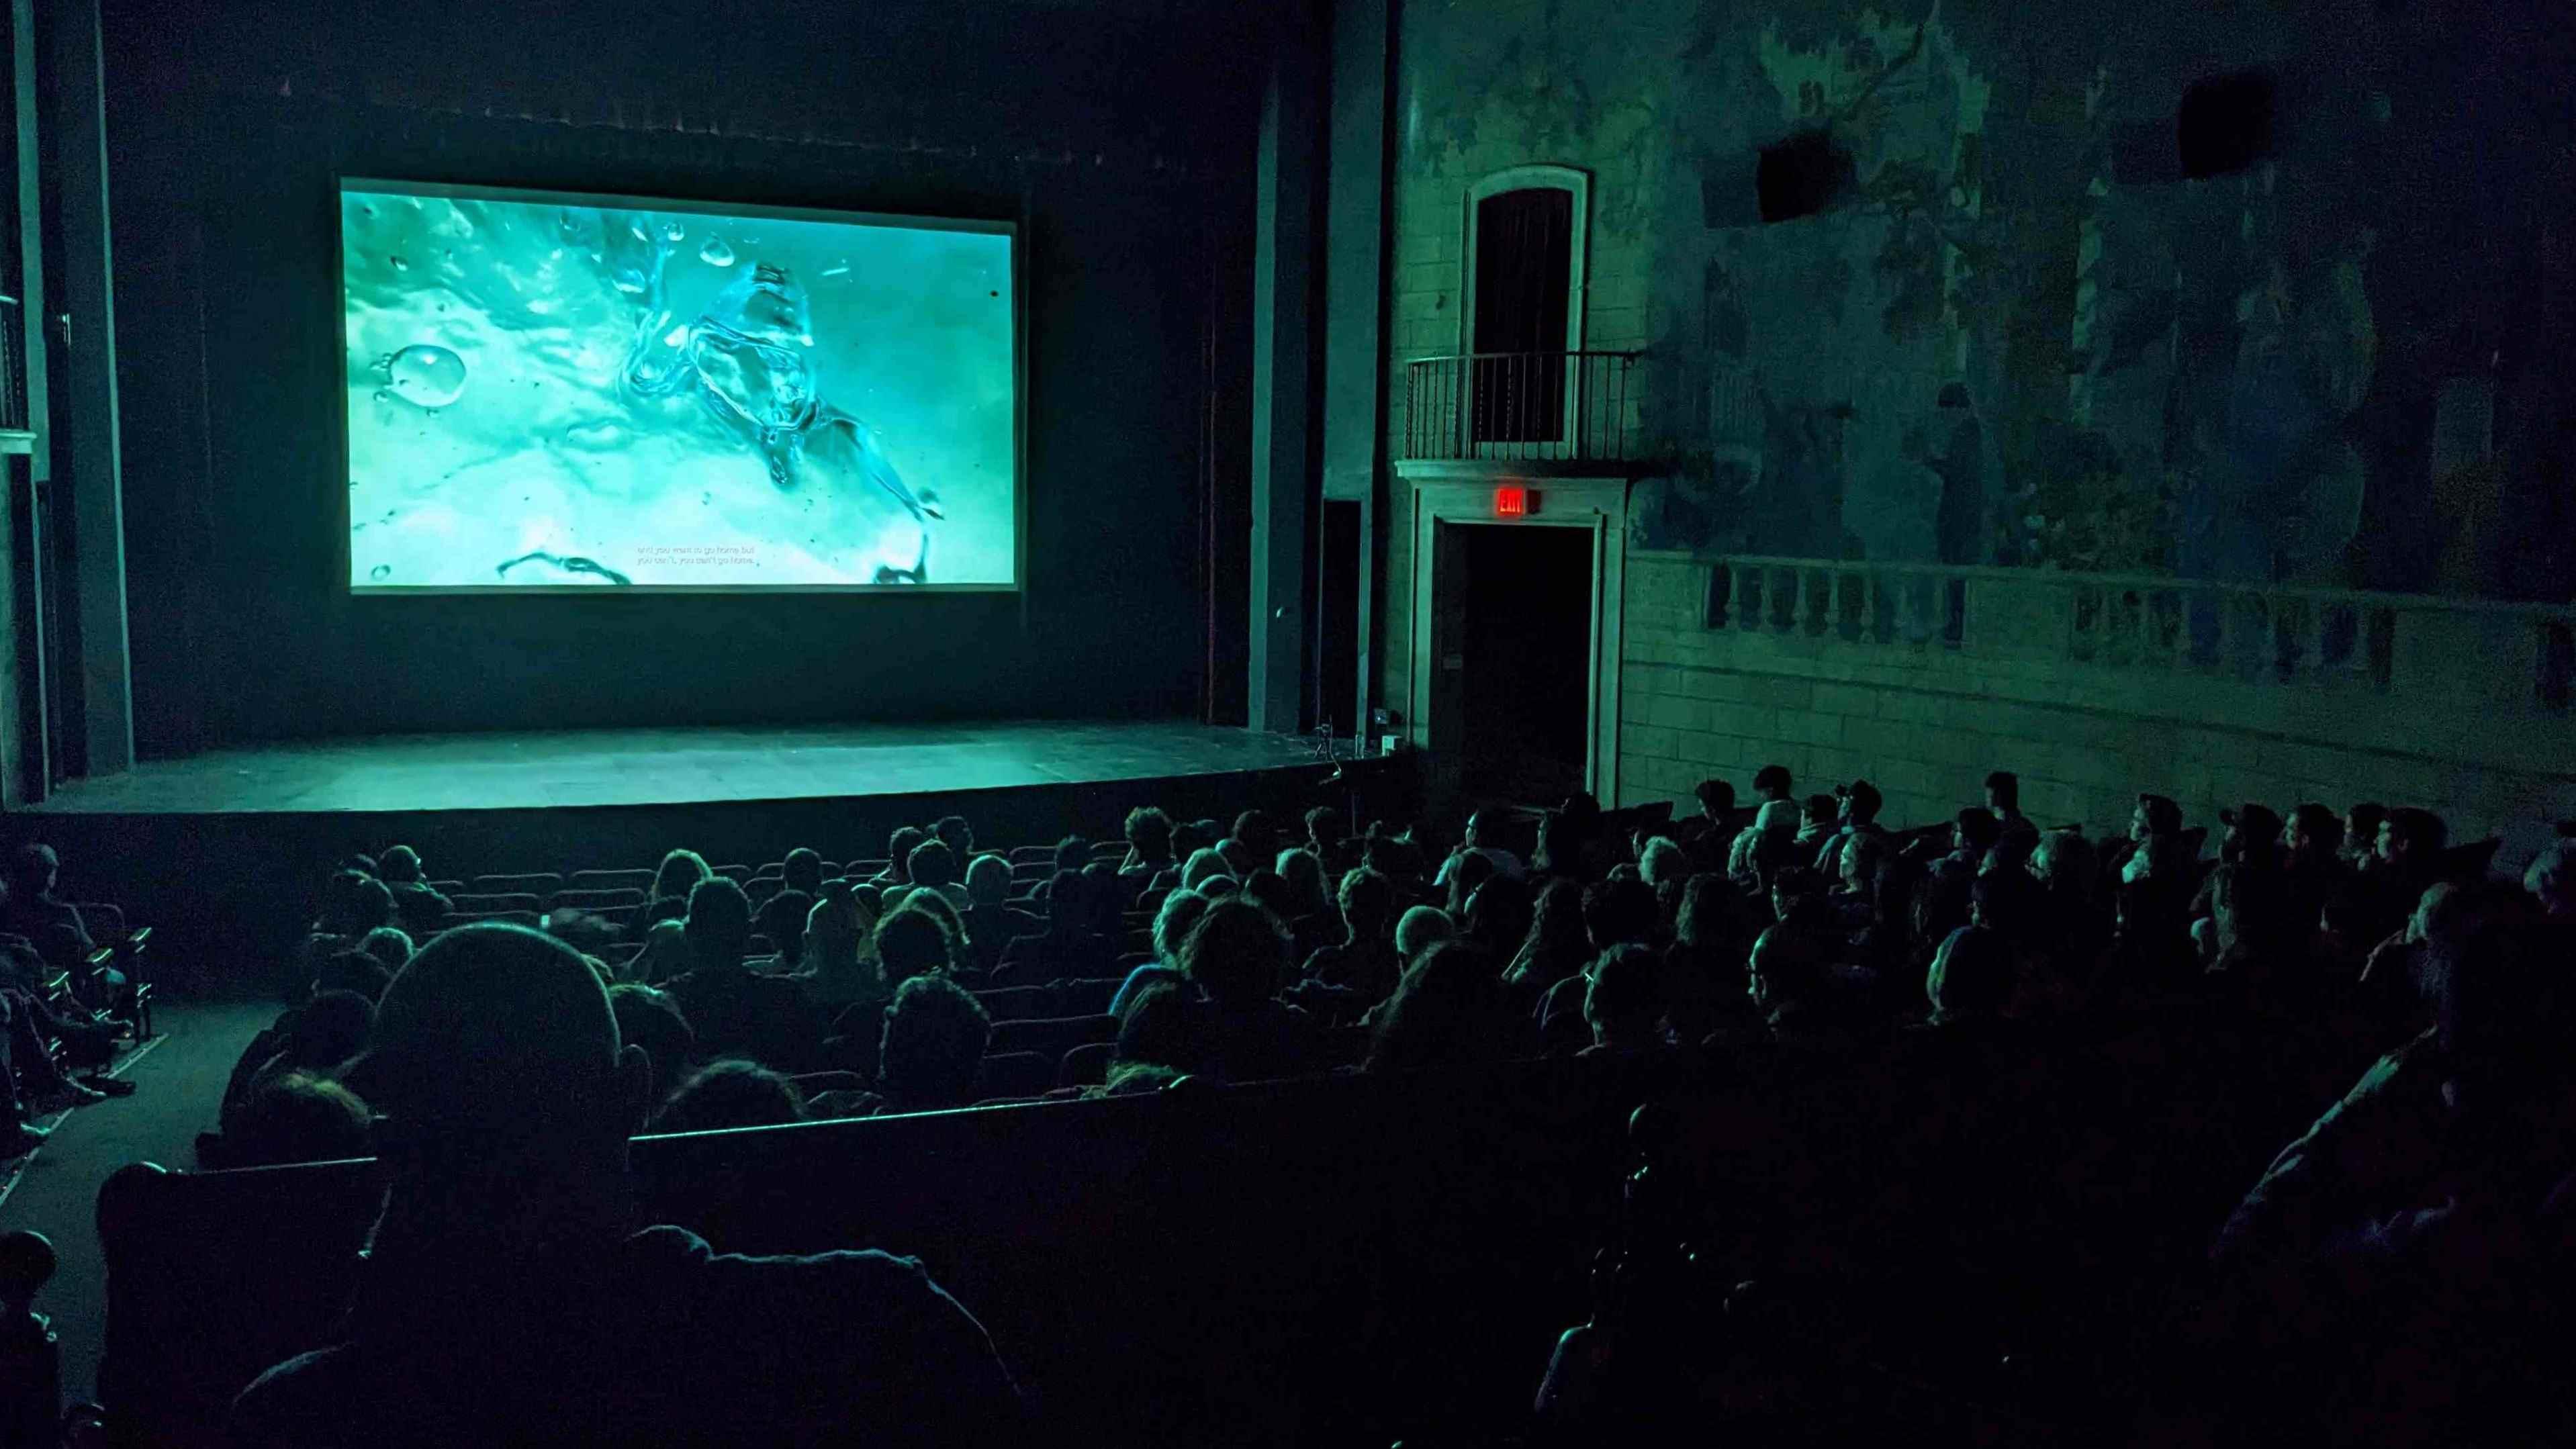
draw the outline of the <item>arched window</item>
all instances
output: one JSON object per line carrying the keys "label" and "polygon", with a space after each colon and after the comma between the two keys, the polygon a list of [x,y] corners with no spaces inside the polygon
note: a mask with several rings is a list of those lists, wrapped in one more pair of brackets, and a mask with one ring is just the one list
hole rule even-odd
{"label": "arched window", "polygon": [[1571,357],[1582,350],[1585,246],[1588,223],[1588,175],[1573,168],[1543,165],[1511,168],[1471,186],[1466,200],[1461,352],[1469,358],[1468,438],[1471,443],[1542,443],[1562,440],[1578,374]]}

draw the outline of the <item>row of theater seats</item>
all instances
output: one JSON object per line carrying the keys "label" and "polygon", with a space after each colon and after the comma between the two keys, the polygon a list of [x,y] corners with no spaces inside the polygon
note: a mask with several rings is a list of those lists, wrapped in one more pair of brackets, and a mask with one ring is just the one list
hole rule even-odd
{"label": "row of theater seats", "polygon": [[[1730,1284],[1766,1283],[1809,1342],[1830,1342],[1811,1382],[1780,1364],[1767,1394],[1841,1416],[1836,1430],[1911,1443],[2059,1443],[2094,1434],[2162,1385],[2137,1348],[2157,1327],[2156,1302],[2194,1291],[2210,1230],[2351,1060],[2281,1041],[2275,1029],[2195,1017],[1999,1043],[1916,1033],[1827,1058],[1759,1044],[1731,1052],[1518,1063],[1469,1077],[1405,1081],[1364,1074],[1218,1088],[1194,1080],[1148,1095],[636,1140],[633,1156],[647,1214],[748,1253],[870,1245],[916,1254],[982,1318],[1063,1442],[1226,1443],[1497,1442],[1526,1431],[1530,1396],[1558,1333],[1593,1312],[1588,1265],[1623,1233],[1664,1233],[1693,1358],[1704,1368],[1771,1348],[1725,1316]],[[265,1364],[329,1338],[379,1185],[367,1162],[197,1174],[127,1167],[100,1194],[110,1310],[102,1398],[134,1443],[208,1444],[226,1399]],[[1626,1123],[1640,1102],[1658,1102],[1668,1126],[1653,1149],[1666,1226],[1640,1230]],[[2055,1391],[2002,1367],[2038,1351]]]}

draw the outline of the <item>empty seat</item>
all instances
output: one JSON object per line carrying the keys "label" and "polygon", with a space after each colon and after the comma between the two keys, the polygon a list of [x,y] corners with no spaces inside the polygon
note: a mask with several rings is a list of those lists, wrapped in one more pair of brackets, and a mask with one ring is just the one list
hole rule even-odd
{"label": "empty seat", "polygon": [[988,1055],[981,1061],[977,1089],[981,1099],[1034,1097],[1056,1086],[1058,1057],[1034,1051],[1019,1051]]}
{"label": "empty seat", "polygon": [[496,893],[476,892],[457,895],[450,900],[455,915],[482,917],[498,912],[526,912],[533,915],[543,909],[543,900],[535,893]]}
{"label": "empty seat", "polygon": [[545,895],[562,888],[565,882],[559,874],[551,872],[536,873],[483,875],[475,878],[469,892],[478,895],[517,894]]}
{"label": "empty seat", "polygon": [[618,907],[640,905],[645,898],[642,889],[630,888],[563,889],[555,893],[552,902],[553,907],[599,912]]}
{"label": "empty seat", "polygon": [[1033,1051],[1054,1062],[1074,1046],[1115,1040],[1118,1028],[1116,1018],[1105,1015],[997,1021],[987,1048],[988,1056]]}
{"label": "empty seat", "polygon": [[1115,864],[1122,862],[1125,858],[1129,848],[1126,842],[1122,839],[1118,840],[1095,842],[1091,849],[1091,859],[1095,861],[1106,861]]}
{"label": "empty seat", "polygon": [[737,864],[714,866],[714,873],[732,880],[739,886],[752,878],[753,873],[750,867]]}
{"label": "empty seat", "polygon": [[1008,859],[1015,869],[1024,863],[1052,865],[1055,850],[1050,846],[1024,846],[1011,849],[1008,853]]}
{"label": "empty seat", "polygon": [[995,1022],[1009,1022],[1049,1016],[1057,1008],[1053,988],[1042,985],[997,988],[974,993]]}
{"label": "empty seat", "polygon": [[441,895],[451,897],[466,890],[466,883],[459,880],[439,880],[429,882],[430,887]]}
{"label": "empty seat", "polygon": [[760,865],[753,873],[752,880],[783,878],[784,865],[782,861],[774,861]]}
{"label": "empty seat", "polygon": [[573,872],[565,882],[566,888],[580,890],[631,889],[641,893],[650,889],[656,873],[650,869],[619,869],[615,870],[581,870]]}
{"label": "empty seat", "polygon": [[1092,1042],[1076,1046],[1066,1051],[1060,1061],[1058,1083],[1059,1087],[1077,1087],[1103,1084],[1116,1048],[1114,1042]]}
{"label": "empty seat", "polygon": [[862,880],[882,874],[888,869],[889,861],[881,859],[852,861],[847,866],[845,872],[848,876]]}
{"label": "empty seat", "polygon": [[1125,978],[1110,978],[1069,980],[1057,986],[1057,1010],[1070,1017],[1105,1014]]}

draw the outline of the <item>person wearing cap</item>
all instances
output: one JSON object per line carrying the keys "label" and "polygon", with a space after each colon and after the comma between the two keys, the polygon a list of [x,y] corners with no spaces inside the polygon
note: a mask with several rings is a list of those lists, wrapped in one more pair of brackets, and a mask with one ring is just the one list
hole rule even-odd
{"label": "person wearing cap", "polygon": [[519,926],[483,922],[451,930],[418,952],[384,993],[368,1053],[352,1069],[378,1113],[376,1159],[389,1184],[340,1343],[271,1367],[232,1406],[230,1442],[243,1446],[789,1442],[997,1445],[1024,1431],[1017,1392],[982,1326],[913,1260],[871,1251],[771,1257],[718,1254],[692,1232],[637,1221],[627,1142],[653,1078],[642,1048],[624,1042],[600,979],[568,945]]}
{"label": "person wearing cap", "polygon": [[1841,878],[1844,854],[1850,838],[1856,835],[1875,837],[1873,845],[1883,845],[1886,832],[1875,821],[1884,801],[1878,789],[1864,778],[1837,788],[1836,830],[1824,841],[1814,857],[1814,868],[1830,880]]}

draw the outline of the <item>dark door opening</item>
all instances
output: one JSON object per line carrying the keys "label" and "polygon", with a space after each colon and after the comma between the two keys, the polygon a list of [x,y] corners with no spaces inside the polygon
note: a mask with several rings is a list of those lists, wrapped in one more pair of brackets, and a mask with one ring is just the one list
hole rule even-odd
{"label": "dark door opening", "polygon": [[1358,698],[1359,612],[1364,603],[1361,594],[1362,505],[1359,501],[1325,500],[1321,510],[1316,590],[1317,642],[1313,653],[1319,674],[1312,692],[1318,727],[1328,726],[1333,735],[1346,738],[1360,731]]}
{"label": "dark door opening", "polygon": [[1595,536],[1591,529],[1537,525],[1441,525],[1457,536],[1447,560],[1459,566],[1435,585],[1454,599],[1455,640],[1436,663],[1455,672],[1456,731],[1458,788],[1476,802],[1552,804],[1585,787],[1592,724]]}
{"label": "dark door opening", "polygon": [[1476,202],[1470,436],[1474,442],[1550,442],[1560,440],[1563,431],[1572,261],[1572,191],[1546,186],[1498,193]]}

